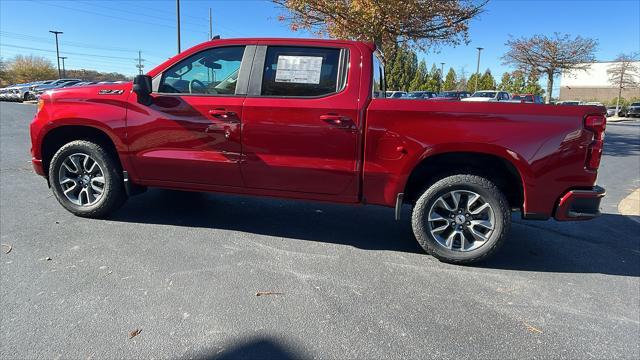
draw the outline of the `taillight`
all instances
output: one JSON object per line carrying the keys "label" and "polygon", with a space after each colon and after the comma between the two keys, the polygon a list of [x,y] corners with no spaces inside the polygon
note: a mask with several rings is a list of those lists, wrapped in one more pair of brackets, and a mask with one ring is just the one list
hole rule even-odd
{"label": "taillight", "polygon": [[585,129],[586,129],[593,133],[593,140],[589,145],[587,149],[587,154],[585,166],[590,170],[597,170],[600,164],[603,148],[604,134],[606,127],[606,117],[602,115],[590,115],[585,118],[584,123]]}

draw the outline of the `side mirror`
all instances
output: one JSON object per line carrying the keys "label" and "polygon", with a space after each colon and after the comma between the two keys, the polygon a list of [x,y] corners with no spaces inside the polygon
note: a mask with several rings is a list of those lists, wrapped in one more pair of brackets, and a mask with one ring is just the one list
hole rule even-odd
{"label": "side mirror", "polygon": [[134,78],[133,87],[133,92],[137,93],[137,98],[139,103],[145,105],[151,105],[152,101],[152,97],[150,95],[152,91],[152,80],[150,76],[146,75],[138,75]]}

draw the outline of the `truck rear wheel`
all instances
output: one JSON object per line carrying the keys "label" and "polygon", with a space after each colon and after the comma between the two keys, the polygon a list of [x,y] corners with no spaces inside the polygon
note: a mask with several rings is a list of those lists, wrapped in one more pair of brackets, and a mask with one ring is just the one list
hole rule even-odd
{"label": "truck rear wheel", "polygon": [[118,161],[100,145],[89,141],[77,140],[66,144],[57,151],[50,162],[49,171],[49,180],[53,193],[60,204],[73,214],[84,217],[97,218],[103,217],[116,210],[124,203],[126,196],[121,172]]}
{"label": "truck rear wheel", "polygon": [[412,217],[412,228],[418,242],[426,251],[443,262],[462,264],[468,264],[481,261],[489,257],[497,251],[504,241],[510,227],[510,209],[505,196],[491,181],[481,176],[460,174],[445,177],[437,181],[427,188],[417,201],[414,207]]}

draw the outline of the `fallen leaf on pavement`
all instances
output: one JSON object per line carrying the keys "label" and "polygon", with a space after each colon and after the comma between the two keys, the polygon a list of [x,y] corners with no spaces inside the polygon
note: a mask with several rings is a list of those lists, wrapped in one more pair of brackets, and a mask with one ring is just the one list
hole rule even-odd
{"label": "fallen leaf on pavement", "polygon": [[142,330],[140,329],[136,329],[132,331],[129,334],[129,339],[130,339],[140,334]]}
{"label": "fallen leaf on pavement", "polygon": [[532,333],[542,333],[542,331],[530,325],[525,322],[522,323],[527,327],[527,330]]}
{"label": "fallen leaf on pavement", "polygon": [[11,252],[12,248],[12,246],[8,244],[1,244],[2,247],[5,254],[7,254]]}
{"label": "fallen leaf on pavement", "polygon": [[256,292],[256,296],[260,296],[277,295],[282,295],[284,294],[280,292],[262,291],[258,291],[260,292]]}

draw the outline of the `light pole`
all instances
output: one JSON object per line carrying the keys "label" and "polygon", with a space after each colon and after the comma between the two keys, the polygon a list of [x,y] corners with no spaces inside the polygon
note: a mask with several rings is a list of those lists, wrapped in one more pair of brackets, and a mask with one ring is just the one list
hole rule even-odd
{"label": "light pole", "polygon": [[180,0],[176,0],[176,6],[177,26],[177,45],[178,53],[182,52],[181,51],[181,44],[180,24]]}
{"label": "light pole", "polygon": [[68,57],[63,56],[58,58],[62,60],[62,75],[63,73],[62,77],[65,78],[66,78],[65,60]]}
{"label": "light pole", "polygon": [[442,92],[443,90],[444,77],[443,68],[445,63],[443,62],[439,63],[441,64],[440,83],[440,88],[439,92]]}
{"label": "light pole", "polygon": [[58,69],[58,73],[60,79],[61,77],[60,58],[59,53],[58,36],[59,34],[63,34],[63,32],[59,31],[52,31],[50,30],[49,32],[54,34],[55,35],[56,45],[57,63]]}
{"label": "light pole", "polygon": [[480,58],[480,54],[483,49],[482,47],[477,47],[476,49],[478,50],[477,63],[477,67],[475,83],[475,88],[474,92],[477,92],[478,88],[478,79],[480,75],[479,74]]}

